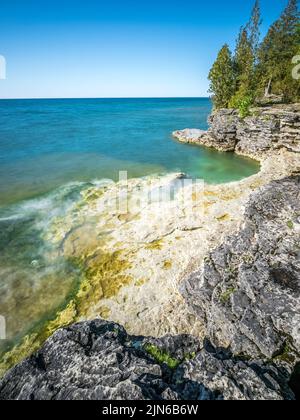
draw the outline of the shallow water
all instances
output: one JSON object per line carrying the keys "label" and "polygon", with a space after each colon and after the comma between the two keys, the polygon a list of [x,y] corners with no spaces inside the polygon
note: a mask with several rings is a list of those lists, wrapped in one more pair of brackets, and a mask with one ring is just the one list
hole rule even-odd
{"label": "shallow water", "polygon": [[226,154],[195,146],[181,144],[172,139],[172,131],[188,127],[207,128],[207,117],[211,110],[211,102],[207,99],[149,99],[93,100],[48,100],[0,101],[0,314],[6,318],[7,340],[0,341],[0,351],[6,351],[30,332],[39,330],[47,320],[52,319],[57,311],[63,308],[81,279],[81,274],[71,261],[66,261],[60,251],[48,237],[49,226],[57,219],[63,219],[82,199],[81,192],[97,185],[97,181],[106,178],[117,180],[119,171],[128,171],[128,177],[139,177],[154,174],[164,174],[172,172],[184,172],[189,176],[213,183],[219,183],[241,179],[256,173],[260,167],[257,163],[230,153]]}
{"label": "shallow water", "polygon": [[40,100],[0,101],[0,195],[2,204],[14,202],[48,192],[68,182],[107,178],[117,180],[119,170],[128,171],[129,177],[137,177],[155,173],[184,172],[192,177],[204,179],[208,182],[218,183],[241,179],[250,175],[257,171],[259,165],[251,160],[198,147],[180,144],[172,139],[171,133],[176,129],[191,128],[207,129],[207,117],[211,110],[211,103],[209,99],[88,99],[83,100]]}

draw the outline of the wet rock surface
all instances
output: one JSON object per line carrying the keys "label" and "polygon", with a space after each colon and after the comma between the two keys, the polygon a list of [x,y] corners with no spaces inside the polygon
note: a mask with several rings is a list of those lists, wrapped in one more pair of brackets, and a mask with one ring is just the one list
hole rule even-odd
{"label": "wet rock surface", "polygon": [[[199,343],[193,338],[188,336],[166,337],[162,339],[148,339],[128,336],[123,328],[116,324],[100,320],[96,320],[79,324],[59,331],[49,339],[40,351],[9,372],[0,383],[0,399],[41,400],[106,400],[110,399],[129,400],[221,400],[240,399],[244,400],[261,399],[279,400],[284,399],[294,399],[294,395],[288,385],[290,370],[285,364],[279,365],[257,361],[248,362],[232,356],[229,352],[216,349],[206,342],[203,350],[199,350]],[[169,357],[179,358],[179,366],[171,370],[165,363],[159,363],[145,351],[145,345],[150,343]]]}
{"label": "wet rock surface", "polygon": [[183,289],[183,295],[197,317],[205,322],[207,335],[214,345],[219,346],[230,347],[235,354],[244,354],[259,357],[287,359],[292,364],[299,359],[300,339],[300,193],[300,177],[296,176],[273,182],[252,195],[245,211],[245,220],[241,229],[237,234],[227,238],[223,244],[211,253],[202,266],[186,280]]}

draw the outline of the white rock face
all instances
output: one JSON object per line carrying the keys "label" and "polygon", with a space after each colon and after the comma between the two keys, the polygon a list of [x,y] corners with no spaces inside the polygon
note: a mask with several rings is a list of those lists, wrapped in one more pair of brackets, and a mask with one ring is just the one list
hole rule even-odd
{"label": "white rock face", "polygon": [[198,129],[183,129],[185,130],[174,131],[173,136],[179,140],[179,141],[189,143],[199,143],[201,138],[206,134],[206,131]]}

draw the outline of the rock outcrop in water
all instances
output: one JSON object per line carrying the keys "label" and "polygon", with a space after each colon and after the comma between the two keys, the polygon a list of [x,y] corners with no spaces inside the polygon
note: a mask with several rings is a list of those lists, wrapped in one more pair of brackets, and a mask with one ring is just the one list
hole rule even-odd
{"label": "rock outcrop in water", "polygon": [[237,110],[229,109],[220,110],[212,114],[208,120],[210,127],[207,132],[201,130],[189,129],[173,132],[175,138],[182,142],[198,144],[214,148],[221,151],[235,151],[240,154],[252,157],[259,157],[266,152],[273,151],[284,148],[293,152],[300,152],[300,104],[294,104],[292,105],[280,105],[262,108],[256,108],[251,110],[251,116],[244,118],[240,118]]}
{"label": "rock outcrop in water", "polygon": [[39,352],[10,371],[0,383],[0,399],[148,399],[171,400],[199,399],[204,400],[227,399],[242,400],[273,399],[295,399],[289,383],[299,357],[298,353],[300,341],[299,320],[300,309],[299,305],[300,285],[299,269],[300,213],[300,177],[293,177],[274,182],[253,195],[245,211],[245,222],[238,234],[227,239],[224,244],[209,255],[202,267],[186,279],[183,289],[183,295],[195,314],[205,326],[207,339],[202,343],[197,339],[187,335],[154,339],[130,336],[117,324],[100,320],[83,323],[61,330],[48,340]]}
{"label": "rock outcrop in water", "polygon": [[[0,384],[0,399],[45,400],[105,400],[109,399],[128,400],[208,400],[237,399],[241,400],[264,399],[294,399],[294,395],[288,386],[289,368],[259,361],[245,361],[234,357],[228,352],[215,349],[207,343],[204,349],[198,352],[198,343],[190,336],[166,337],[162,339],[152,340],[128,336],[123,328],[116,324],[100,320],[83,323],[59,331],[50,339],[38,353],[12,370]],[[162,363],[158,363],[145,349],[150,340],[152,348],[160,348],[162,353],[169,354],[169,358],[178,359],[179,366],[173,369]],[[191,360],[181,361],[186,358]]]}

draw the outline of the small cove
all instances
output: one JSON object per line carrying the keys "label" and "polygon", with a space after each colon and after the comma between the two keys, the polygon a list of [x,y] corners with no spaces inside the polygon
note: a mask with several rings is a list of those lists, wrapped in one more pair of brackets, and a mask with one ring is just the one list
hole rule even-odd
{"label": "small cove", "polygon": [[56,219],[64,220],[64,215],[74,210],[82,198],[82,193],[90,188],[95,188],[102,179],[118,180],[119,171],[127,171],[129,179],[183,171],[187,176],[214,184],[236,181],[252,175],[260,170],[258,163],[231,153],[220,153],[209,149],[177,143],[170,135],[174,130],[189,127],[207,128],[207,117],[211,110],[211,102],[207,99],[190,99],[117,99],[0,101],[0,291],[0,313],[7,321],[7,340],[1,342],[0,352],[4,352],[23,339],[29,333],[40,331],[70,299],[81,280],[81,272],[72,260],[66,260],[49,239],[49,228]]}

